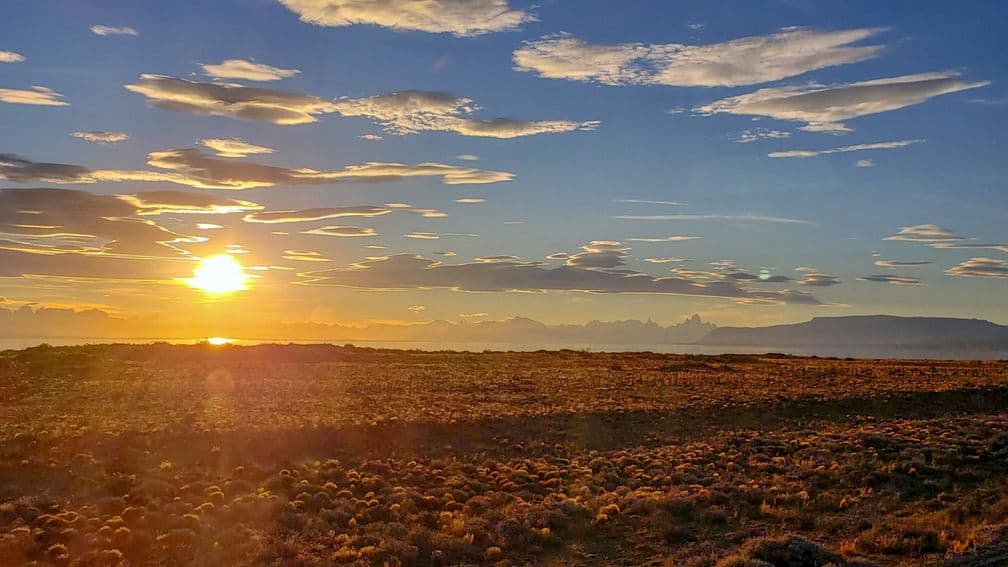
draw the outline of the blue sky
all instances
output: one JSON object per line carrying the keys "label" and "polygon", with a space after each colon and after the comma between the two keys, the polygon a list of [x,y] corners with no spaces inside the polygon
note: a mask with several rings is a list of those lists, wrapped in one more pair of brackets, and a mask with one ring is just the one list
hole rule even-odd
{"label": "blue sky", "polygon": [[[999,2],[766,2],[708,3],[474,0],[467,2],[431,1],[423,11],[403,0],[252,0],[209,2],[21,2],[6,8],[0,29],[0,132],[0,152],[21,157],[0,170],[0,188],[74,190],[97,211],[90,221],[59,192],[0,193],[1,293],[7,304],[102,309],[119,316],[171,316],[198,302],[237,317],[254,305],[265,319],[340,322],[450,320],[479,313],[493,319],[522,315],[550,322],[649,318],[670,323],[696,311],[722,325],[800,321],[819,315],[882,313],[982,317],[1008,324],[1008,228],[1004,148],[1008,11]],[[214,297],[181,284],[202,258],[230,251],[256,277],[242,292]],[[231,214],[119,211],[120,197],[154,191],[176,204],[205,196],[256,205]],[[387,208],[387,214],[265,224],[242,220],[246,213],[365,206]],[[406,177],[301,178],[300,167],[328,173],[373,162],[404,164]],[[307,95],[319,109],[301,124],[279,124],[263,90],[281,91],[279,107]],[[139,221],[190,239],[168,246],[155,238],[126,248],[108,243],[134,238]],[[200,140],[233,139],[273,150],[223,158]],[[303,234],[323,226],[352,226],[375,234],[362,237]],[[452,182],[417,167],[431,162],[480,183]],[[261,114],[251,118],[225,100],[236,93]],[[205,99],[181,109],[177,87]],[[266,184],[248,164],[275,165]],[[248,65],[279,75],[267,81],[248,76]],[[54,173],[53,164],[82,166],[86,173]],[[26,202],[46,225],[24,222]],[[197,170],[226,166],[230,178]],[[116,210],[116,222],[105,221],[104,207]],[[232,59],[230,71],[206,70]],[[187,149],[158,160],[148,154]],[[698,238],[644,243],[673,236]]]}

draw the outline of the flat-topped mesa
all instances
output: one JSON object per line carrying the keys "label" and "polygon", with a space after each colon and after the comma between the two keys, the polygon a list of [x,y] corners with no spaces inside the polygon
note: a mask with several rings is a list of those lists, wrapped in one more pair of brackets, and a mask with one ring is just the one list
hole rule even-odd
{"label": "flat-topped mesa", "polygon": [[867,346],[890,345],[913,346],[942,345],[968,349],[982,350],[1008,347],[1008,326],[998,325],[987,320],[940,317],[905,317],[885,315],[862,315],[864,316],[818,317],[803,323],[758,327],[722,327],[712,331],[700,340],[702,344],[768,346],[784,347],[818,345],[863,345]]}

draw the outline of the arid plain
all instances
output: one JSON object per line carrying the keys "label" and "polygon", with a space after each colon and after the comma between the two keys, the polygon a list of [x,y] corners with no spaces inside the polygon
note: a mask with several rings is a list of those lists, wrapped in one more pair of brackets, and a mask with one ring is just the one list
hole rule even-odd
{"label": "arid plain", "polygon": [[1008,363],[822,359],[779,356],[694,356],[592,353],[572,351],[525,353],[429,353],[328,346],[156,346],[39,347],[0,355],[0,565],[275,564],[279,565],[634,564],[706,566],[827,565],[996,565],[1008,558],[1000,543],[1008,533]]}

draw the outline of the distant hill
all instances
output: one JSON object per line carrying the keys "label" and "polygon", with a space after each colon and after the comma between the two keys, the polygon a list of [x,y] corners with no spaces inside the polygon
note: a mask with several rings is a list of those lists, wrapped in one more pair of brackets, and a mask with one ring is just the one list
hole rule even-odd
{"label": "distant hill", "polygon": [[713,324],[703,321],[695,314],[677,325],[662,326],[651,320],[644,322],[636,320],[613,321],[609,322],[593,321],[583,325],[547,325],[531,319],[520,317],[499,321],[486,321],[471,323],[434,322],[414,328],[410,334],[417,338],[458,342],[473,341],[478,342],[569,343],[620,344],[667,344],[695,342],[715,328]]}
{"label": "distant hill", "polygon": [[998,325],[985,320],[932,317],[902,317],[883,315],[866,316],[818,317],[803,323],[762,327],[718,327],[699,340],[699,344],[768,347],[815,347],[820,346],[841,347],[854,346],[927,348],[934,347],[979,350],[1008,348],[1008,326]]}
{"label": "distant hill", "polygon": [[190,329],[182,330],[165,325],[155,318],[143,320],[116,318],[101,310],[76,311],[68,309],[23,307],[15,310],[0,308],[0,337],[145,338],[194,338],[214,336],[283,341],[288,340],[340,341],[365,340],[440,342],[453,343],[475,342],[564,344],[584,344],[653,345],[694,343],[716,327],[694,314],[677,324],[662,326],[652,321],[627,320],[606,322],[594,321],[584,324],[549,325],[524,317],[499,320],[453,322],[441,320],[405,324],[375,323],[364,326],[353,326],[308,322],[272,322],[250,332],[248,327],[217,321],[192,321]]}

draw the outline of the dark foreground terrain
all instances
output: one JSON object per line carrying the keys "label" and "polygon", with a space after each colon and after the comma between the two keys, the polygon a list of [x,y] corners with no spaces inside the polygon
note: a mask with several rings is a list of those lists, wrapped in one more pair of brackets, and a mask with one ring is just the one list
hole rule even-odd
{"label": "dark foreground terrain", "polygon": [[0,564],[112,565],[357,564],[424,565],[485,564],[635,564],[735,567],[850,565],[1008,565],[1008,462],[1008,362],[853,361],[766,356],[683,356],[646,354],[532,353],[425,353],[314,346],[244,347],[118,345],[36,349],[0,352]]}

